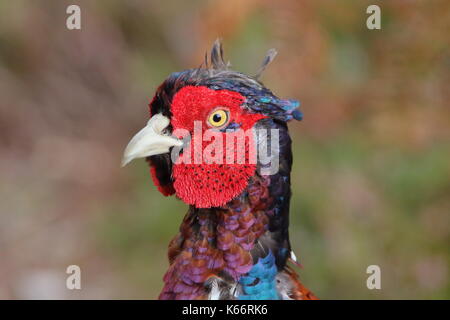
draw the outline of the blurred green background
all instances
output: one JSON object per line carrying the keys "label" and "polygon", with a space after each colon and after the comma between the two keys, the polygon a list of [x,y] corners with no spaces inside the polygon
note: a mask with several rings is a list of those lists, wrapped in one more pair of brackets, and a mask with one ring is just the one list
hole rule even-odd
{"label": "blurred green background", "polygon": [[[49,1],[0,1],[0,298],[122,298],[155,299],[162,287],[162,277],[168,266],[166,248],[186,212],[186,205],[174,198],[164,198],[154,187],[144,160],[120,169],[121,154],[131,135],[144,125],[148,114],[147,105],[159,83],[171,72],[199,66],[216,37],[223,38],[226,58],[231,61],[234,69],[253,75],[268,48],[276,47],[279,54],[261,80],[280,97],[300,99],[305,121],[290,124],[294,153],[291,243],[304,268],[299,271],[303,283],[322,299],[449,299],[450,189],[450,101],[449,1],[337,1],[313,0],[259,1],[255,0],[187,1]],[[74,263],[82,267],[82,291],[65,289],[66,267]],[[66,30],[66,6],[77,3],[81,8],[82,30]],[[382,267],[382,290],[366,289],[366,267],[373,264]],[[366,29],[366,7],[371,4],[381,5],[382,30]]]}

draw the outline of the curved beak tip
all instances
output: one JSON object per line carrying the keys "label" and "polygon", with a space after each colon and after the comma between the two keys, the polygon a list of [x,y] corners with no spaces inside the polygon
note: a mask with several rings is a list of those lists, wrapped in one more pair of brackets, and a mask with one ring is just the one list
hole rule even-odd
{"label": "curved beak tip", "polygon": [[148,121],[147,125],[136,134],[130,141],[125,149],[121,164],[122,167],[126,166],[131,161],[138,158],[144,158],[149,156],[161,154],[169,152],[170,148],[176,146],[182,146],[183,142],[171,136],[163,134],[164,129],[169,125],[170,121],[169,119],[161,114],[156,114]]}

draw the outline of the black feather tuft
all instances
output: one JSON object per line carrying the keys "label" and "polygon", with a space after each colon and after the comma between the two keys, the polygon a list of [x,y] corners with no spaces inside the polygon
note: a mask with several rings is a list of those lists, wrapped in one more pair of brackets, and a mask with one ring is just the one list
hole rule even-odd
{"label": "black feather tuft", "polygon": [[228,70],[227,65],[224,61],[223,56],[223,49],[222,44],[220,39],[216,39],[211,50],[211,61],[213,69],[218,70]]}
{"label": "black feather tuft", "polygon": [[266,56],[263,61],[258,71],[254,77],[255,79],[259,79],[259,78],[269,64],[273,61],[277,54],[277,53],[276,49],[272,48],[267,51]]}

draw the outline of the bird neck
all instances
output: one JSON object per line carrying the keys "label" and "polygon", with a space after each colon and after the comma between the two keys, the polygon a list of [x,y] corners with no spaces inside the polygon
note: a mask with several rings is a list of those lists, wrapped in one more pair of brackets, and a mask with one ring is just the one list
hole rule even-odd
{"label": "bird neck", "polygon": [[[171,265],[164,279],[166,283],[160,298],[173,299],[191,299],[205,294],[205,283],[212,277],[220,277],[236,282],[240,277],[249,272],[258,259],[266,256],[270,251],[274,255],[276,264],[280,268],[284,267],[289,249],[289,241],[287,237],[287,222],[280,223],[280,218],[283,210],[288,210],[289,200],[289,195],[275,199],[271,194],[271,177],[256,176],[250,179],[248,187],[244,193],[223,207],[202,209],[191,207],[185,217],[181,225],[179,234],[173,239],[169,246],[169,260]],[[280,232],[281,228],[286,228],[285,232]],[[178,293],[176,287],[182,291]]]}

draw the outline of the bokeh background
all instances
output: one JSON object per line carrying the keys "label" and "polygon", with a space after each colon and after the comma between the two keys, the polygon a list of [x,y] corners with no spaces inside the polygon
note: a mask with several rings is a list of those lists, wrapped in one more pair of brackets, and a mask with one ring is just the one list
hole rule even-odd
{"label": "bokeh background", "polygon": [[[254,74],[267,49],[276,47],[279,54],[261,80],[280,97],[300,99],[305,121],[290,124],[295,155],[291,223],[291,243],[304,268],[299,271],[302,281],[322,299],[449,299],[450,189],[450,101],[449,1],[355,1],[295,0],[147,1],[143,0],[115,1],[43,1],[0,1],[0,298],[32,299],[37,298],[85,299],[114,298],[156,299],[162,285],[162,277],[167,267],[166,246],[176,232],[187,207],[180,200],[161,196],[150,180],[146,162],[138,161],[124,169],[120,168],[121,154],[130,137],[145,124],[148,114],[147,105],[158,85],[172,72],[199,66],[216,37],[224,38],[225,54],[236,70]],[[381,5],[383,29],[371,31],[366,28],[366,7],[371,4]],[[73,263],[82,267],[82,290],[66,290],[66,268]],[[70,4],[81,5],[82,30],[66,30],[66,7]],[[382,290],[366,289],[366,268],[374,263],[382,269]]]}

